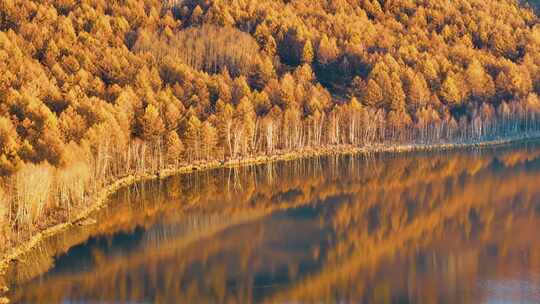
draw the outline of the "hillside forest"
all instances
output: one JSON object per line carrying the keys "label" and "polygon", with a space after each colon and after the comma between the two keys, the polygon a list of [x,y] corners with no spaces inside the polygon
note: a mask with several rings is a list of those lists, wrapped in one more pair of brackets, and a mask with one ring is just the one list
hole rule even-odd
{"label": "hillside forest", "polygon": [[0,169],[2,189],[0,193],[0,242],[8,247],[42,229],[67,220],[88,204],[93,194],[119,177],[200,163],[341,146],[366,147],[379,145],[463,143],[530,134],[539,130],[540,99],[540,23],[535,11],[516,0],[390,0],[114,0],[0,0]]}

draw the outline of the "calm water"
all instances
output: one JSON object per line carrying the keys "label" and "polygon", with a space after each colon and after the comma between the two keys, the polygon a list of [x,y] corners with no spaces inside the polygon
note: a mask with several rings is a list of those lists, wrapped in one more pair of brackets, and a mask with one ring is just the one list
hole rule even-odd
{"label": "calm water", "polygon": [[14,302],[28,303],[91,302],[122,303],[297,303],[540,303],[540,144],[529,143],[514,147],[477,150],[464,150],[447,153],[386,154],[369,157],[333,157],[282,163],[231,170],[221,170],[171,178],[165,181],[141,184],[116,194],[113,206],[96,214],[97,224],[77,228],[68,234],[56,237],[26,258],[27,262],[13,268],[10,276],[15,285],[11,295]]}

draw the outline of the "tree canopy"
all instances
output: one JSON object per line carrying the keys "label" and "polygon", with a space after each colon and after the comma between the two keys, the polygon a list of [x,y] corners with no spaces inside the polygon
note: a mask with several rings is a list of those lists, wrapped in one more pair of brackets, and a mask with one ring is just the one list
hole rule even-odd
{"label": "tree canopy", "polygon": [[[94,190],[116,176],[190,162],[231,159],[278,151],[339,145],[362,145],[385,141],[433,142],[445,140],[470,140],[538,128],[540,81],[540,22],[534,11],[516,0],[445,0],[441,1],[319,0],[130,0],[116,1],[94,0],[0,0],[0,173],[7,185],[26,165],[41,164],[64,170],[82,162],[91,171]],[[6,195],[15,195],[12,188]]]}

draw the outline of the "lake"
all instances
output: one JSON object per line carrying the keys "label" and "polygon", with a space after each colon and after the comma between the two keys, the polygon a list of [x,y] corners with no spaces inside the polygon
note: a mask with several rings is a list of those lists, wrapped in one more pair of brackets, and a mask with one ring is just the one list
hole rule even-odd
{"label": "lake", "polygon": [[114,194],[110,207],[97,212],[93,217],[96,221],[53,237],[10,270],[9,277],[14,286],[8,296],[16,303],[63,303],[86,302],[125,303],[520,303],[540,303],[540,143],[530,142],[511,146],[438,152],[325,157],[232,169],[223,169],[178,176],[159,181],[141,183]]}

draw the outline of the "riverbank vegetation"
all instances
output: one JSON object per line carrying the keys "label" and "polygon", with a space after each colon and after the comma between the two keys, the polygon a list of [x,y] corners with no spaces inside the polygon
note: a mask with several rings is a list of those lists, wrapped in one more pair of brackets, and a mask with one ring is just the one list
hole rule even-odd
{"label": "riverbank vegetation", "polygon": [[512,0],[482,1],[478,0],[440,1],[287,1],[187,0],[183,1],[133,0],[118,1],[28,0],[8,0],[0,2],[0,172],[2,176],[0,215],[0,253],[39,230],[70,219],[91,202],[91,196],[118,177],[203,162],[220,161],[310,149],[331,149],[336,146],[365,146],[407,143],[426,144],[472,142],[539,131],[540,103],[540,28],[537,15]]}

